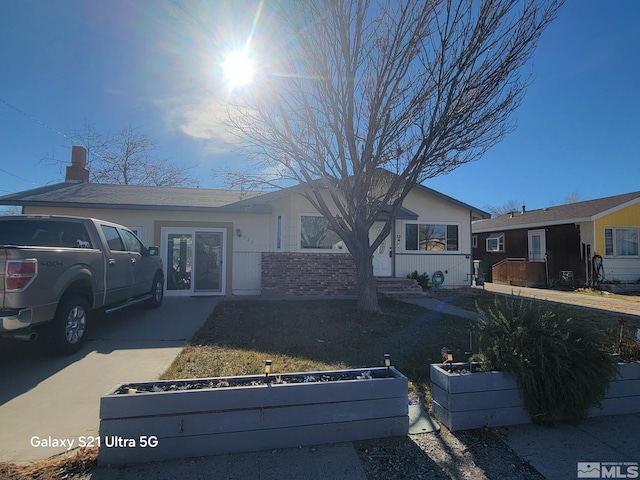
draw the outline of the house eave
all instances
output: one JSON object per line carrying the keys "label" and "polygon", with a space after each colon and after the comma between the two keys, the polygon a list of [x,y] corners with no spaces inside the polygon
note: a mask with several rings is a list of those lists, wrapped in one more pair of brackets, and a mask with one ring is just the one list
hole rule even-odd
{"label": "house eave", "polygon": [[77,208],[112,210],[134,210],[157,211],[177,211],[188,212],[223,213],[267,214],[272,214],[272,209],[271,205],[263,204],[257,204],[237,207],[232,205],[228,205],[215,207],[169,205],[122,204],[88,203],[79,203],[40,201],[9,201],[5,200],[1,204],[10,206],[60,208]]}
{"label": "house eave", "polygon": [[591,220],[595,220],[606,216],[616,212],[634,205],[640,203],[640,198],[634,199],[601,212],[593,216]]}
{"label": "house eave", "polygon": [[493,227],[481,228],[474,227],[472,223],[472,234],[485,233],[489,233],[525,229],[538,228],[550,226],[590,222],[594,219],[591,217],[585,217],[583,218],[561,219],[551,221],[526,223],[510,225],[502,225]]}

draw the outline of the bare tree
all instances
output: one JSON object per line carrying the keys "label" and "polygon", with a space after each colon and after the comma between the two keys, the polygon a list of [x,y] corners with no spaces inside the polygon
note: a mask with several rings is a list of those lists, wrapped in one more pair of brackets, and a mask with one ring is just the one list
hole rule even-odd
{"label": "bare tree", "polygon": [[[245,184],[282,185],[293,180],[302,184],[305,198],[328,220],[331,229],[341,237],[356,263],[358,309],[366,311],[379,311],[372,261],[373,252],[389,234],[393,220],[407,194],[418,183],[449,172],[466,163],[479,158],[512,129],[511,116],[520,103],[530,78],[521,78],[520,70],[532,55],[542,31],[555,17],[562,0],[443,0],[311,0],[292,2],[265,2],[259,25],[273,26],[253,39],[253,56],[269,60],[269,71],[258,78],[255,86],[229,95],[227,120],[243,151],[256,161],[253,171],[235,173],[232,178]],[[370,227],[381,216],[388,218],[376,238],[369,238]]]}
{"label": "bare tree", "polygon": [[[198,186],[198,181],[187,173],[194,166],[185,166],[159,158],[154,155],[157,145],[153,140],[130,125],[123,127],[118,133],[105,135],[95,130],[91,124],[85,123],[83,128],[72,132],[69,137],[83,146],[87,149],[87,164],[91,182],[110,184],[166,186]],[[67,165],[68,160],[61,161],[47,156],[46,161]]]}
{"label": "bare tree", "polygon": [[0,206],[0,216],[20,215],[22,212],[22,208],[19,206]]}
{"label": "bare tree", "polygon": [[[513,199],[502,205],[486,205],[483,207],[487,212],[491,213],[492,217],[495,217],[513,212],[519,212],[525,205],[523,200],[521,204],[516,200]],[[575,191],[568,195],[561,201],[554,201],[550,202],[550,206],[564,205],[574,203],[581,201],[581,194]]]}
{"label": "bare tree", "polygon": [[575,191],[565,197],[562,201],[557,201],[555,200],[550,202],[550,206],[563,205],[570,204],[580,202],[581,200],[581,195],[579,192]]}
{"label": "bare tree", "polygon": [[483,207],[484,209],[494,217],[500,216],[512,212],[516,212],[520,211],[524,203],[520,203],[516,200],[513,199],[502,205],[487,205]]}

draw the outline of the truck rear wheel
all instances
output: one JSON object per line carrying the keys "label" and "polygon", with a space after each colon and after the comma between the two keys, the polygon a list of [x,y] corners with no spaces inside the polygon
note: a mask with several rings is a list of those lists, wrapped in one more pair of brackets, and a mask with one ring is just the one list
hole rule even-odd
{"label": "truck rear wheel", "polygon": [[63,355],[67,355],[75,353],[81,349],[86,338],[87,321],[89,310],[88,302],[83,296],[75,294],[63,299],[59,305],[54,318],[48,327],[46,338],[47,343],[46,347],[51,353]]}
{"label": "truck rear wheel", "polygon": [[162,275],[157,274],[154,278],[152,285],[151,293],[152,297],[144,301],[145,306],[149,308],[158,308],[162,304],[164,292],[164,283]]}

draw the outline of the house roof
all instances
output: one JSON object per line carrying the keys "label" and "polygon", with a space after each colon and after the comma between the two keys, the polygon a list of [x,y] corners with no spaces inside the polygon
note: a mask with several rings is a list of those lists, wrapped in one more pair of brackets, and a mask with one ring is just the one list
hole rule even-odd
{"label": "house roof", "polygon": [[[7,195],[0,197],[0,205],[97,208],[151,210],[208,211],[242,213],[262,213],[267,214],[272,212],[271,202],[283,194],[283,191],[263,192],[240,190],[193,188],[178,187],[104,184],[81,182],[65,182]],[[418,189],[470,211],[473,219],[489,218],[490,214],[422,185],[415,185]],[[402,206],[397,215],[397,219],[417,219],[418,214]],[[284,190],[293,191],[300,186],[293,186]]]}
{"label": "house roof", "polygon": [[474,233],[490,232],[506,230],[584,222],[592,221],[601,216],[632,204],[640,202],[640,191],[603,198],[579,202],[522,212],[516,212],[473,223],[472,228]]}
{"label": "house roof", "polygon": [[271,213],[271,206],[259,198],[260,192],[237,190],[211,189],[130,185],[65,182],[0,197],[0,204],[25,206],[76,207],[124,209],[210,211],[257,213]]}

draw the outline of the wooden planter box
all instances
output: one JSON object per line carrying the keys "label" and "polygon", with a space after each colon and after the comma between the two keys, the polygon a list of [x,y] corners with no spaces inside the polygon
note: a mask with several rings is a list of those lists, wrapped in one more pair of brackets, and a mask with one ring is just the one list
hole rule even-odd
{"label": "wooden planter box", "polygon": [[[525,408],[515,377],[502,372],[455,373],[456,368],[463,368],[469,364],[453,364],[453,372],[450,373],[439,364],[431,364],[431,380],[432,408],[434,416],[449,429],[453,431],[486,427],[494,427],[530,423],[531,420]],[[635,413],[640,413],[640,362],[618,364],[620,368],[617,377],[610,385],[601,406],[592,408],[589,412],[589,417]]]}
{"label": "wooden planter box", "polygon": [[252,376],[151,382],[119,385],[100,399],[100,446],[98,460],[100,464],[119,464],[252,451],[404,435],[408,434],[407,378],[394,368],[377,368],[285,374],[281,377],[334,375],[370,372],[373,378],[320,382],[252,385],[128,394],[115,393],[128,385],[150,388],[156,385],[182,385],[194,382],[243,381],[264,380],[264,376]]}

